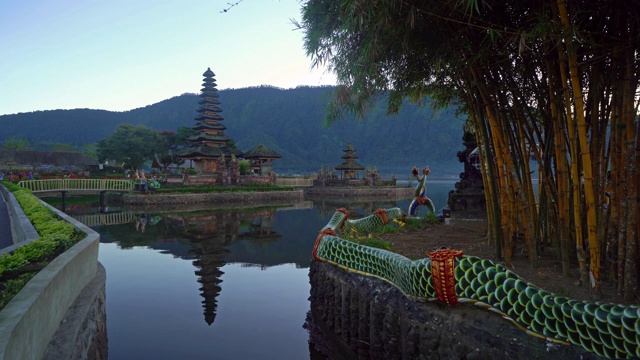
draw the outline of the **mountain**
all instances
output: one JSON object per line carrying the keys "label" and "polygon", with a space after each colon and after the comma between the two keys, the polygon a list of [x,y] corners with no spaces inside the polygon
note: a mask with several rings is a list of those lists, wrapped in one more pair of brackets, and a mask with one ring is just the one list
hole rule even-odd
{"label": "mountain", "polygon": [[[383,174],[400,174],[400,179],[409,178],[411,166],[423,167],[429,163],[434,175],[455,175],[463,170],[455,154],[462,150],[463,118],[457,117],[452,109],[438,112],[428,107],[406,104],[397,115],[387,116],[382,98],[362,120],[353,117],[337,121],[328,126],[326,120],[326,107],[334,87],[299,87],[291,90],[264,86],[250,88],[223,90],[219,91],[227,135],[236,141],[238,148],[245,151],[262,144],[284,155],[273,164],[276,172],[317,172],[321,166],[334,167],[342,163],[343,150],[350,142],[359,157],[356,161],[366,167],[376,166]],[[39,111],[0,116],[0,143],[9,138],[26,139],[36,148],[49,143],[65,143],[77,146],[98,141],[112,134],[120,123],[143,124],[156,130],[175,130],[182,126],[192,127],[197,123],[194,119],[200,98],[195,94],[183,94],[155,104],[124,112],[84,109]]]}

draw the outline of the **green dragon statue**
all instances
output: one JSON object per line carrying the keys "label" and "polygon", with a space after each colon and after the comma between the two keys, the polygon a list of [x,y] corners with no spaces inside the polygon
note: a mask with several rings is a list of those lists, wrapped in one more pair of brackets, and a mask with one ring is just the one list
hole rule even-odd
{"label": "green dragon statue", "polygon": [[320,232],[313,249],[313,258],[317,261],[327,262],[348,271],[379,278],[392,284],[414,301],[441,301],[449,304],[470,303],[496,313],[528,333],[554,342],[578,345],[605,358],[631,358],[640,357],[640,307],[633,305],[624,305],[574,300],[548,292],[528,282],[500,264],[473,256],[465,256],[460,252],[444,249],[428,254],[428,258],[412,261],[405,257],[389,251],[364,246],[341,238],[338,233],[355,229],[362,231],[386,224],[391,220],[407,216],[400,208],[380,209],[371,215],[357,220],[349,220],[347,210],[338,209],[328,223]]}

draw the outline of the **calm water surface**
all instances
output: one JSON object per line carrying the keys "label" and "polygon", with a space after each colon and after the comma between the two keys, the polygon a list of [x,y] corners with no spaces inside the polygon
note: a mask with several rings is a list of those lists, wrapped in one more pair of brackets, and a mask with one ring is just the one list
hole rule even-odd
{"label": "calm water surface", "polygon": [[[319,230],[326,224],[336,208],[345,207],[351,212],[368,215],[378,208],[400,207],[406,211],[410,200],[354,203],[317,199],[299,204],[295,207],[182,212],[177,213],[147,211],[127,212],[111,216],[112,225],[91,226],[102,235],[98,259],[107,270],[106,294],[109,359],[323,359],[309,340],[309,334],[303,327],[310,304],[308,300],[310,289],[308,274],[312,248]],[[454,188],[452,183],[430,186],[428,193],[439,209],[445,206],[448,191]],[[81,209],[77,208],[69,214],[90,225],[92,221],[108,221],[104,215],[79,214]]]}

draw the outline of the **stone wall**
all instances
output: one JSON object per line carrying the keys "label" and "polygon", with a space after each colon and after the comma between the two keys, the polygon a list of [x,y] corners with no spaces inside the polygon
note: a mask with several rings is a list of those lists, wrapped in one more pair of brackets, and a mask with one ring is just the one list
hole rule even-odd
{"label": "stone wall", "polygon": [[435,302],[424,303],[412,301],[406,297],[394,286],[382,280],[345,271],[329,264],[315,261],[310,265],[311,307],[305,326],[309,331],[311,343],[331,359],[547,359],[599,359],[599,357],[579,347],[554,343],[529,335],[495,313],[478,308],[470,304],[451,306]]}
{"label": "stone wall", "polygon": [[232,204],[236,205],[253,206],[277,203],[291,204],[303,201],[303,190],[295,190],[293,191],[268,191],[213,193],[187,194],[169,194],[165,195],[155,194],[151,195],[137,194],[126,194],[122,196],[122,204],[127,205],[141,206],[160,205],[179,205],[186,204],[190,205],[197,204],[227,205]]}
{"label": "stone wall", "polygon": [[57,331],[49,343],[42,360],[88,359],[93,360],[108,360],[108,347],[106,313],[106,271],[102,265],[98,263],[98,270],[93,280],[83,290],[70,308]]}

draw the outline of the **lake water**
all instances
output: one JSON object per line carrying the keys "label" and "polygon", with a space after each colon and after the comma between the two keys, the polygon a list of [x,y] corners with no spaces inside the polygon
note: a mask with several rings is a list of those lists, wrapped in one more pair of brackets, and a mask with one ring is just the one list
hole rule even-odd
{"label": "lake water", "polygon": [[[351,203],[316,199],[285,208],[258,208],[239,211],[202,210],[176,213],[152,211],[114,214],[99,221],[112,221],[113,225],[91,226],[102,235],[98,258],[107,270],[106,295],[109,359],[323,359],[309,340],[309,335],[303,327],[310,304],[308,300],[310,289],[308,274],[312,248],[319,230],[326,224],[337,208],[345,207],[351,212],[368,215],[378,208],[399,207],[407,211],[410,200]],[[448,192],[454,188],[454,181],[429,184],[428,193],[439,211],[445,206]],[[97,214],[79,214],[82,210],[76,207],[68,213],[89,225],[96,221]]]}

